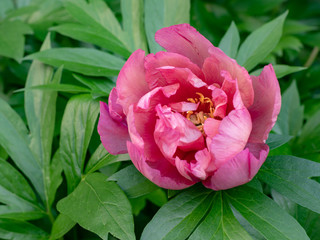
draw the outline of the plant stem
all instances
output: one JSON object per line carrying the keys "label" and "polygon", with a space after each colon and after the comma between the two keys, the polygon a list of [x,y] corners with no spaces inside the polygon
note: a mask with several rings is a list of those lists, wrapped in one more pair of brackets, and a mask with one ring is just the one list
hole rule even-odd
{"label": "plant stem", "polygon": [[310,67],[316,58],[319,52],[319,48],[318,47],[314,47],[308,59],[304,65],[304,67],[308,67],[306,68]]}

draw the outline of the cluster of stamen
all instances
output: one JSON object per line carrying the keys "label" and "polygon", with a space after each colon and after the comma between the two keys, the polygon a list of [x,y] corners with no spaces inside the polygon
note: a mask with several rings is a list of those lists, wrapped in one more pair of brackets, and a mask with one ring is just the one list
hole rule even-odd
{"label": "cluster of stamen", "polygon": [[214,118],[214,108],[212,100],[210,98],[206,97],[205,98],[203,94],[197,92],[196,94],[200,97],[198,98],[188,98],[187,101],[190,102],[198,104],[199,102],[199,105],[197,109],[197,111],[188,111],[184,113],[185,117],[193,123],[202,133],[203,134],[205,134],[204,131],[203,127],[204,123],[207,118]]}

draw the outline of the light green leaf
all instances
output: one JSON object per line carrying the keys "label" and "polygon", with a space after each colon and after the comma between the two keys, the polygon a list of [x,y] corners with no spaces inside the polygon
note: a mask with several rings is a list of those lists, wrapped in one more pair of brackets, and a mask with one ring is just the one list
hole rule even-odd
{"label": "light green leaf", "polygon": [[95,124],[99,111],[99,106],[98,102],[92,100],[91,95],[77,95],[70,99],[66,107],[61,126],[60,143],[60,156],[66,176],[68,185],[68,193],[72,192],[80,181],[83,170],[87,150]]}
{"label": "light green leaf", "polygon": [[109,176],[108,180],[115,181],[126,194],[129,198],[134,198],[142,196],[152,192],[160,188],[146,178],[138,171],[134,165],[131,165],[127,167],[122,169],[114,174],[110,177]]}
{"label": "light green leaf", "polygon": [[48,234],[43,230],[29,223],[23,221],[15,220],[4,219],[0,219],[0,237],[1,239],[12,240],[44,240],[48,239]]}
{"label": "light green leaf", "polygon": [[122,59],[107,53],[95,49],[83,48],[58,48],[54,49],[50,49],[29,55],[30,56],[25,57],[25,60],[33,60],[35,59],[44,62],[44,63],[58,67],[64,65],[65,69],[86,75],[95,76],[113,76],[118,74],[124,63]]}
{"label": "light green leaf", "polygon": [[107,240],[109,233],[118,238],[128,240],[135,239],[133,223],[133,219],[131,211],[131,207],[129,202],[125,195],[115,182],[107,182],[107,177],[100,173],[93,173],[84,178],[75,190],[74,192],[64,199],[58,202],[57,208],[62,214],[66,215],[76,222],[82,227],[99,235],[102,239]]}
{"label": "light green leaf", "polygon": [[[56,93],[58,91],[62,92],[75,93],[86,93],[91,92],[91,90],[87,88],[81,87],[76,85],[66,84],[62,84],[48,83],[50,84],[38,85],[37,85],[21,89],[20,90],[14,92],[26,91],[24,92],[43,92],[43,94],[48,94],[48,92],[54,92]],[[35,90],[42,90],[40,91],[33,91]]]}
{"label": "light green leaf", "polygon": [[142,0],[121,0],[121,7],[123,22],[123,26],[124,30],[127,34],[131,40],[128,44],[130,44],[131,50],[134,51],[137,49],[141,49],[145,51],[147,51],[147,44],[144,26],[144,1]]}
{"label": "light green leaf", "polygon": [[54,240],[58,239],[62,237],[74,227],[76,223],[66,215],[60,213],[53,224],[51,232],[50,239],[48,240]]}
{"label": "light green leaf", "polygon": [[248,187],[242,186],[243,187],[234,188],[227,191],[225,193],[228,200],[237,211],[257,230],[267,239],[274,240],[274,239],[301,240],[307,240],[309,239],[304,230],[293,217],[283,210],[273,201],[268,197],[262,193],[253,189]]}
{"label": "light green leaf", "polygon": [[[274,70],[276,74],[277,78],[281,78],[292,73],[298,72],[306,69],[305,67],[293,66],[277,64],[275,65],[273,65]],[[250,73],[251,75],[258,76],[262,72],[263,68],[260,68]]]}
{"label": "light green leaf", "polygon": [[208,214],[205,218],[193,233],[188,240],[200,240],[204,239],[209,240],[253,240],[250,236],[242,227],[234,216],[230,207],[227,201],[223,196],[223,192],[220,191],[215,194],[213,199],[212,208]]}
{"label": "light green leaf", "polygon": [[141,240],[162,240],[166,239],[169,240],[173,239],[178,240],[183,240],[187,238],[192,232],[196,227],[204,216],[210,207],[211,203],[213,199],[214,192],[213,192],[198,185],[191,188],[180,194],[170,201],[163,206],[156,214],[153,218],[148,224],[145,228],[141,236]]}
{"label": "light green leaf", "polygon": [[278,119],[273,129],[277,134],[296,136],[300,130],[302,126],[303,120],[303,115],[304,107],[300,103],[300,99],[296,83],[294,80],[287,90],[283,93],[282,98],[281,109],[279,114]]}
{"label": "light green leaf", "polygon": [[226,54],[229,56],[229,57],[234,58],[236,57],[240,41],[240,38],[239,33],[237,27],[233,21],[228,29],[228,30],[223,37],[220,42],[218,47]]}
{"label": "light green leaf", "polygon": [[282,35],[282,30],[284,21],[289,11],[287,11],[277,18],[267,23],[260,27],[249,35],[245,40],[240,47],[237,57],[237,62],[242,66],[243,66],[249,71],[266,58],[269,53],[276,47]]}
{"label": "light green leaf", "polygon": [[288,142],[292,139],[292,136],[283,135],[273,134],[269,134],[269,136],[266,142],[269,146],[270,150],[272,150],[279,147]]}
{"label": "light green leaf", "polygon": [[103,167],[116,162],[131,160],[128,154],[113,155],[109,154],[103,146],[101,143],[89,160],[85,170],[85,173],[88,174],[96,171]]}
{"label": "light green leaf", "polygon": [[119,39],[110,34],[111,33],[103,28],[94,28],[96,27],[72,23],[67,23],[54,27],[50,28],[51,31],[55,31],[61,34],[72,38],[78,40],[94,44],[103,48],[119,54],[125,57],[129,57],[131,52],[123,44]]}
{"label": "light green leaf", "polygon": [[1,1],[0,2],[0,18],[3,18],[6,14],[6,12],[12,9],[14,9],[14,6],[12,1],[10,0],[3,0]]}
{"label": "light green leaf", "polygon": [[145,2],[144,6],[145,12],[145,26],[149,48],[151,53],[155,53],[159,51],[162,51],[162,47],[161,47],[155,42],[154,38],[156,31],[164,27],[168,27],[172,25],[184,23],[189,23],[190,19],[190,0],[174,0],[176,1],[168,0],[149,0]]}
{"label": "light green leaf", "polygon": [[22,58],[24,53],[24,43],[25,39],[24,35],[33,33],[32,29],[26,24],[21,21],[2,21],[4,22],[0,22],[0,55],[7,57],[12,58],[19,62]]}
{"label": "light green leaf", "polygon": [[317,28],[316,26],[312,26],[308,24],[303,23],[299,21],[289,19],[285,21],[283,29],[283,33],[284,35],[295,34],[302,33],[314,30],[318,29]]}
{"label": "light green leaf", "polygon": [[309,179],[309,177],[320,176],[320,163],[318,163],[311,161],[291,156],[275,156],[273,157],[269,157],[261,169],[258,176],[261,180],[265,182],[281,194],[287,197],[291,200],[297,203],[302,206],[307,208],[315,212],[320,213],[320,184],[313,180]]}
{"label": "light green leaf", "polygon": [[2,146],[22,172],[28,177],[42,198],[43,200],[45,195],[44,190],[43,175],[40,163],[34,156],[30,148],[29,149],[30,140],[27,129],[19,115],[3,100],[0,97],[0,141]]}
{"label": "light green leaf", "polygon": [[299,153],[318,153],[320,150],[320,138],[319,140],[320,132],[320,111],[318,110],[306,123],[303,127],[300,136],[295,144],[295,148],[294,150]]}

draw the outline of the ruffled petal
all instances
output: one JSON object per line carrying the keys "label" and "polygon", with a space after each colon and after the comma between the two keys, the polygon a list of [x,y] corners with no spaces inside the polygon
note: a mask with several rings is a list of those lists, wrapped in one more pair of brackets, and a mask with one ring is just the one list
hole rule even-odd
{"label": "ruffled petal", "polygon": [[204,186],[217,191],[232,188],[246,183],[252,180],[252,179],[257,173],[264,162],[268,154],[269,150],[268,145],[264,144],[248,144],[245,149],[224,164],[210,177],[203,181]]}
{"label": "ruffled petal", "polygon": [[108,103],[109,105],[109,111],[111,116],[114,120],[121,121],[125,120],[126,118],[125,114],[123,113],[123,109],[121,105],[117,103],[118,99],[117,89],[115,88],[114,88],[110,91]]}
{"label": "ruffled petal", "polygon": [[221,121],[219,129],[217,134],[212,138],[207,137],[207,139],[210,139],[209,143],[208,148],[215,162],[216,167],[219,168],[220,166],[243,150],[247,143],[252,127],[251,118],[249,113],[247,109],[243,108],[244,109],[233,110]]}
{"label": "ruffled petal", "polygon": [[144,176],[157,185],[163,188],[175,190],[178,190],[186,188],[196,183],[196,182],[188,180],[184,177],[177,171],[176,167],[172,165],[165,159],[160,155],[154,154],[151,162],[144,154],[144,150],[138,147],[132,143],[128,141],[127,146],[130,157],[133,163],[136,167]]}
{"label": "ruffled petal", "polygon": [[216,83],[222,86],[223,78],[220,74],[221,71],[226,71],[231,75],[232,79],[236,79],[238,84],[242,100],[245,106],[248,107],[252,105],[254,98],[254,93],[251,79],[246,69],[237,64],[237,62],[229,57],[220,49],[212,46],[209,50],[211,56],[205,60],[204,64],[202,69],[206,79],[206,82],[210,85]]}
{"label": "ruffled petal", "polygon": [[104,102],[100,102],[100,116],[98,124],[98,132],[100,136],[102,144],[108,152],[114,155],[125,153],[127,153],[127,149],[126,142],[130,139],[125,119],[121,121],[113,119],[109,111],[108,105]]}
{"label": "ruffled petal", "polygon": [[253,83],[255,95],[254,104],[248,109],[250,113],[252,120],[252,131],[248,142],[264,142],[268,137],[268,135],[275,123],[281,107],[281,95],[278,81],[276,77],[275,73],[271,64],[265,66],[262,72],[259,77],[252,76]]}
{"label": "ruffled petal", "polygon": [[142,49],[138,49],[132,54],[124,65],[120,72],[118,76],[117,83],[116,87],[118,92],[118,102],[123,108],[125,114],[127,113],[130,105],[137,103],[140,98],[149,91],[148,85],[145,79],[145,74],[144,65],[145,53]]}
{"label": "ruffled petal", "polygon": [[168,52],[159,52],[155,54],[150,54],[146,56],[145,60],[146,80],[149,84],[149,88],[152,89],[158,87],[165,86],[167,83],[160,72],[159,72],[158,68],[171,66],[169,67],[183,68],[187,68],[200,79],[204,79],[204,76],[201,70],[197,65],[193,63],[186,57],[176,53]]}
{"label": "ruffled petal", "polygon": [[155,39],[158,44],[165,48],[168,52],[172,52],[180,54],[189,58],[192,62],[196,64],[200,67],[202,67],[204,61],[209,55],[208,49],[213,46],[210,42],[194,28],[187,24],[180,24],[158,30],[155,35]]}
{"label": "ruffled petal", "polygon": [[212,161],[211,155],[208,151],[207,148],[206,148],[195,153],[195,161],[191,161],[190,166],[190,170],[193,175],[194,176],[201,180],[205,180],[208,176],[208,174],[209,174],[216,170],[216,169]]}

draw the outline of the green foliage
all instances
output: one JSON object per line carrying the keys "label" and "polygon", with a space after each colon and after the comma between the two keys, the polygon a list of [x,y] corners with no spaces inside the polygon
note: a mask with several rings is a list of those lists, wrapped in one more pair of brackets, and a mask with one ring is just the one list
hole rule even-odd
{"label": "green foliage", "polygon": [[[320,240],[320,189],[319,185],[320,159],[320,106],[319,99],[320,83],[319,34],[318,30],[320,5],[316,1],[250,0],[217,1],[194,0],[43,0],[0,0],[0,235],[0,239],[137,239],[177,239],[305,239]],[[99,100],[106,101],[111,90],[116,84],[116,77],[130,54],[137,49],[153,53],[164,50],[154,41],[154,34],[158,29],[176,24],[189,22],[201,33],[254,75],[259,75],[265,64],[272,63],[282,88],[282,107],[277,122],[267,140],[270,150],[270,154],[256,177],[245,186],[218,192],[206,189],[199,184],[182,191],[165,191],[148,180],[132,165],[128,154],[114,156],[108,153],[100,142],[96,129],[99,110]]]}

